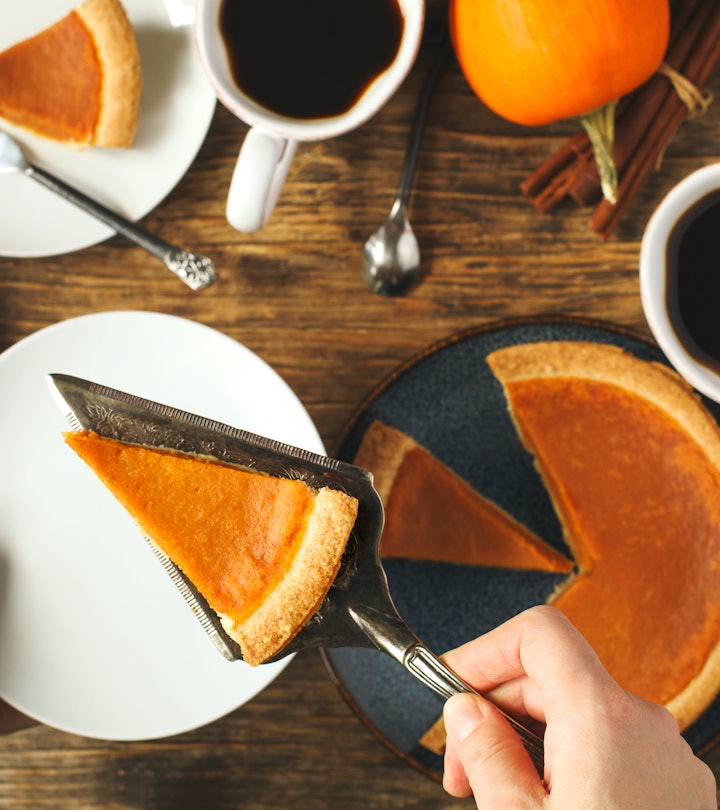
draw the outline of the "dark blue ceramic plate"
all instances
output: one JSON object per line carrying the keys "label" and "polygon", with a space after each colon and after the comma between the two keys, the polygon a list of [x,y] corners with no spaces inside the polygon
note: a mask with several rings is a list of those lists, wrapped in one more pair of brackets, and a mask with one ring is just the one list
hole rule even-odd
{"label": "dark blue ceramic plate", "polygon": [[[592,321],[540,319],[504,322],[463,332],[432,346],[398,369],[374,391],[348,426],[338,456],[351,462],[367,428],[376,418],[407,433],[484,494],[565,553],[560,525],[531,459],[522,446],[508,414],[502,389],[486,365],[485,358],[492,351],[512,344],[550,340],[580,340],[615,344],[646,360],[667,361],[654,345],[618,328]],[[384,564],[395,605],[411,627],[437,653],[444,652],[492,628],[526,608],[544,603],[561,577],[549,574],[388,559]],[[443,760],[417,743],[442,712],[442,700],[415,680],[390,658],[375,650],[342,648],[322,651],[328,671],[350,706],[384,743],[412,765],[436,779],[442,779]],[[720,732],[720,699],[684,735],[698,753],[713,745]],[[707,407],[720,421],[720,406],[706,400]]]}

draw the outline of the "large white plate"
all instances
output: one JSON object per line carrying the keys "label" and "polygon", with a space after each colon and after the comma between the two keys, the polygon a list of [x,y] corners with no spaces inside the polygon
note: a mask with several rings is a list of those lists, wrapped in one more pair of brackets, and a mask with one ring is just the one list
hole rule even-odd
{"label": "large white plate", "polygon": [[137,312],[109,312],[67,320],[34,333],[0,355],[0,695],[22,711],[54,727],[92,737],[121,740],[157,738],[201,726],[244,704],[277,676],[289,660],[252,668],[241,662],[227,662],[214,647],[127,514],[63,442],[62,434],[69,426],[52,398],[45,377],[49,372],[73,374],[323,454],[323,445],[307,412],[283,380],[257,356],[228,337],[200,324],[172,316]]}
{"label": "large white plate", "polygon": [[[193,0],[122,0],[134,27],[142,61],[143,85],[138,135],[130,150],[92,148],[77,152],[45,139],[21,131],[3,122],[1,127],[18,138],[32,161],[134,222],[149,212],[171,191],[190,166],[207,133],[216,102],[196,55],[192,28]],[[23,175],[0,176],[0,254],[8,256],[45,256],[71,252],[105,240],[115,231]],[[77,4],[77,0],[23,0],[19,3],[4,3],[0,16],[0,51],[34,34],[64,16]]]}

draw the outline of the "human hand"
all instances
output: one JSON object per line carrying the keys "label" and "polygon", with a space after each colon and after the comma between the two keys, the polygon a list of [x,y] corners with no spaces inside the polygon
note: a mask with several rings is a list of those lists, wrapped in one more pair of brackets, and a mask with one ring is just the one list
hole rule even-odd
{"label": "human hand", "polygon": [[488,700],[468,694],[455,695],[446,703],[444,716],[447,738],[443,787],[457,798],[474,795],[478,808],[581,810],[718,810],[715,780],[709,768],[694,755],[667,709],[627,693],[610,677],[589,645],[559,610],[544,606],[528,610],[489,633],[443,656],[449,666],[470,684],[528,727],[536,720],[544,725],[545,775],[542,781],[516,733]]}

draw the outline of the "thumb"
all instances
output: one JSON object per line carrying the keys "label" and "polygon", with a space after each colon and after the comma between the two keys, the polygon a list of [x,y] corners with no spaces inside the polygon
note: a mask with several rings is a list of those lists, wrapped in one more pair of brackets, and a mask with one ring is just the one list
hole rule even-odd
{"label": "thumb", "polygon": [[481,697],[466,692],[449,698],[444,709],[444,721],[447,733],[447,746],[443,785],[448,792],[456,796],[468,795],[471,790],[479,807],[515,807],[532,808],[539,807],[547,794],[534,766],[519,737],[493,705]]}

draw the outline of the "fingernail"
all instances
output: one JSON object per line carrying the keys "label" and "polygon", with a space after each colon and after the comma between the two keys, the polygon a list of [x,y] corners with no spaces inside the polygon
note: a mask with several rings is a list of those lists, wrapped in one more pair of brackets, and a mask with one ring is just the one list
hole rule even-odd
{"label": "fingernail", "polygon": [[464,741],[477,727],[483,719],[483,713],[477,700],[470,694],[459,694],[450,698],[446,703],[444,709],[444,720],[447,733],[458,742]]}

